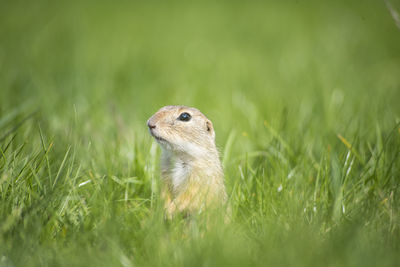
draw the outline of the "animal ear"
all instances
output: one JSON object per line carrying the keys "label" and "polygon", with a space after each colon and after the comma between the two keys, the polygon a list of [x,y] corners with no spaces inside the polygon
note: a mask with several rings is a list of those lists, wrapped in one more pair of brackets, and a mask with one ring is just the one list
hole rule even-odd
{"label": "animal ear", "polygon": [[215,133],[214,132],[213,125],[211,121],[207,120],[206,123],[206,129],[208,133],[214,137]]}

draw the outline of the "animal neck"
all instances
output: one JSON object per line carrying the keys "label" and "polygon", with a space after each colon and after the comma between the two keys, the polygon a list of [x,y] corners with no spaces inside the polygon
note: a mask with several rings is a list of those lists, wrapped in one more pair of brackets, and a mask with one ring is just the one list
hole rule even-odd
{"label": "animal neck", "polygon": [[178,190],[190,181],[198,181],[205,179],[208,181],[214,178],[222,175],[222,169],[217,150],[210,152],[203,156],[195,155],[195,156],[185,153],[176,153],[167,150],[163,151],[162,160],[162,172],[164,176],[172,186],[173,190]]}

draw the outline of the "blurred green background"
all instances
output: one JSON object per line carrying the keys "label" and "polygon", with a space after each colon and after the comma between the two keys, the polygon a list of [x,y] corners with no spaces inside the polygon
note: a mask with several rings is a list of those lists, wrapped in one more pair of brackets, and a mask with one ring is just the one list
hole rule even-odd
{"label": "blurred green background", "polygon": [[[243,266],[248,265],[293,266],[394,266],[400,262],[399,202],[400,156],[400,32],[383,1],[30,1],[0,1],[0,266],[153,265]],[[146,121],[161,106],[179,104],[197,107],[213,121],[224,167],[233,213],[232,223],[203,228],[194,223],[189,227],[184,221],[163,222],[158,197],[158,160],[160,151],[147,132]],[[399,10],[400,3],[391,0],[394,10]]]}

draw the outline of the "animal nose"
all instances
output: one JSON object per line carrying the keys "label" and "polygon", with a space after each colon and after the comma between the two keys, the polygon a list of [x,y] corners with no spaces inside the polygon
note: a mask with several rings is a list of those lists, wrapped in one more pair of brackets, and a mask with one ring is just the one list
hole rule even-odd
{"label": "animal nose", "polygon": [[152,122],[148,121],[147,123],[147,127],[148,125],[149,129],[153,129],[156,128],[156,125],[150,123]]}

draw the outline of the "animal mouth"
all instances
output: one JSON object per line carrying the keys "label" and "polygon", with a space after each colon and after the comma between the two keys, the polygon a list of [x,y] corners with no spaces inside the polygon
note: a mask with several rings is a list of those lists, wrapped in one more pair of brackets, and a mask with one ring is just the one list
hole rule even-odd
{"label": "animal mouth", "polygon": [[150,129],[150,132],[151,134],[157,141],[162,142],[167,142],[167,140],[161,137],[154,133],[152,129]]}
{"label": "animal mouth", "polygon": [[153,135],[156,140],[159,141],[165,141],[165,142],[167,141],[163,138],[158,136]]}

